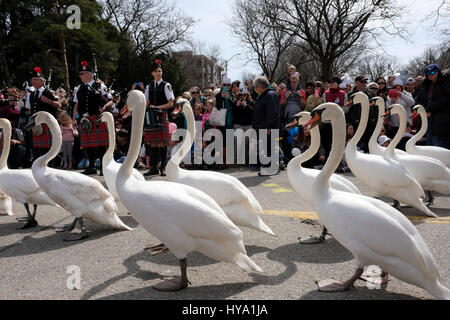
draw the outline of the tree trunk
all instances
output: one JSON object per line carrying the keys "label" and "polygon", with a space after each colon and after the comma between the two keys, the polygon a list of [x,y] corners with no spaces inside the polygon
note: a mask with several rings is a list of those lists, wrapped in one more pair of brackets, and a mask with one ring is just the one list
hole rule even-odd
{"label": "tree trunk", "polygon": [[3,67],[5,81],[7,86],[11,86],[11,77],[9,71],[6,54],[2,37],[0,35],[0,51],[1,59]]}
{"label": "tree trunk", "polygon": [[326,82],[329,80],[332,75],[331,73],[332,65],[332,60],[331,62],[328,58],[324,57],[325,58],[320,59],[321,63],[321,81]]}

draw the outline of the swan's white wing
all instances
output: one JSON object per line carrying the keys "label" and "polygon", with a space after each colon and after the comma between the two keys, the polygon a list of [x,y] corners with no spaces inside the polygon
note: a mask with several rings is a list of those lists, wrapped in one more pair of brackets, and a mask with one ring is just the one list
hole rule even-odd
{"label": "swan's white wing", "polygon": [[11,170],[7,169],[0,172],[0,188],[12,198],[21,203],[25,203],[28,202],[33,204],[48,205],[56,205],[40,187],[34,178],[31,169]]}
{"label": "swan's white wing", "polygon": [[[379,200],[359,195],[352,195],[347,193],[339,192],[339,202],[337,202],[335,208],[336,212],[342,212],[346,217],[339,222],[338,216],[334,222],[341,224],[339,230],[346,230],[347,234],[341,236],[345,237],[351,241],[359,242],[369,248],[386,257],[396,257],[416,267],[426,274],[438,277],[439,273],[434,259],[420,234],[411,222],[401,213],[394,208]],[[351,221],[352,225],[345,227],[345,221]],[[330,230],[335,229],[332,225]]]}
{"label": "swan's white wing", "polygon": [[121,194],[122,200],[128,209],[133,213],[140,214],[148,212],[144,217],[148,217],[149,222],[152,226],[152,230],[159,229],[163,230],[168,226],[173,226],[178,228],[191,237],[202,238],[220,241],[229,241],[238,238],[242,238],[242,233],[230,220],[214,200],[204,193],[192,187],[176,183],[168,182],[139,182],[137,181],[133,183],[133,194]]}
{"label": "swan's white wing", "polygon": [[181,183],[185,183],[198,189],[203,191],[209,195],[222,207],[232,205],[241,202],[248,202],[253,208],[255,213],[264,213],[259,203],[250,191],[236,178],[226,174],[210,171],[194,171],[180,170],[180,177],[176,180]]}
{"label": "swan's white wing", "polygon": [[82,211],[80,207],[85,207],[94,201],[104,201],[113,196],[103,187],[103,186],[99,181],[84,175],[76,172],[64,171],[47,168],[45,171],[45,180],[39,179],[42,187],[53,200],[72,213]]}

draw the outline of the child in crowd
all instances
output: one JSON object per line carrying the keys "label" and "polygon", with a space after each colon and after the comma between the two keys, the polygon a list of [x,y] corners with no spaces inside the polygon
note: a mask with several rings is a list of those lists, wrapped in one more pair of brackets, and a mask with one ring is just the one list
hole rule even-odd
{"label": "child in crowd", "polygon": [[63,143],[62,141],[63,159],[63,169],[72,169],[72,154],[75,137],[78,136],[78,130],[73,126],[72,119],[67,113],[62,113],[60,117],[60,127],[62,135]]}
{"label": "child in crowd", "polygon": [[195,121],[202,121],[203,117],[203,113],[202,115],[203,109],[203,104],[197,102],[194,107],[194,115]]}
{"label": "child in crowd", "polygon": [[210,118],[211,113],[214,107],[215,103],[213,99],[210,99],[206,101],[206,109],[202,117],[202,128],[203,132],[213,127],[210,126],[208,122]]}

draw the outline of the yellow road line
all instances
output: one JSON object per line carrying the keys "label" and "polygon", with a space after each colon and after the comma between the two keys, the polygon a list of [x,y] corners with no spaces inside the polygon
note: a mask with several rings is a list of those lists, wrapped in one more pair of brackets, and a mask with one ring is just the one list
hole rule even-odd
{"label": "yellow road line", "polygon": [[[298,219],[302,219],[319,220],[317,214],[314,212],[291,211],[279,210],[265,210],[265,213],[269,215],[281,216],[285,216]],[[431,218],[419,216],[405,216],[414,223],[419,223],[442,224],[450,224],[450,217],[435,218]]]}

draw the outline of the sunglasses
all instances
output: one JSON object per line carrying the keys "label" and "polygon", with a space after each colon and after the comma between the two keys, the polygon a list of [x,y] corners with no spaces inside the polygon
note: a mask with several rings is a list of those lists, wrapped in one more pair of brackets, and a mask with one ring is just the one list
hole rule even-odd
{"label": "sunglasses", "polygon": [[378,82],[379,85],[385,85],[387,83],[385,82]]}
{"label": "sunglasses", "polygon": [[88,73],[84,72],[80,72],[79,75],[81,76]]}
{"label": "sunglasses", "polygon": [[374,87],[368,89],[372,90],[378,90],[378,88]]}
{"label": "sunglasses", "polygon": [[199,92],[192,92],[192,94],[199,94]]}
{"label": "sunglasses", "polygon": [[433,71],[429,73],[428,76],[436,74],[436,71]]}

